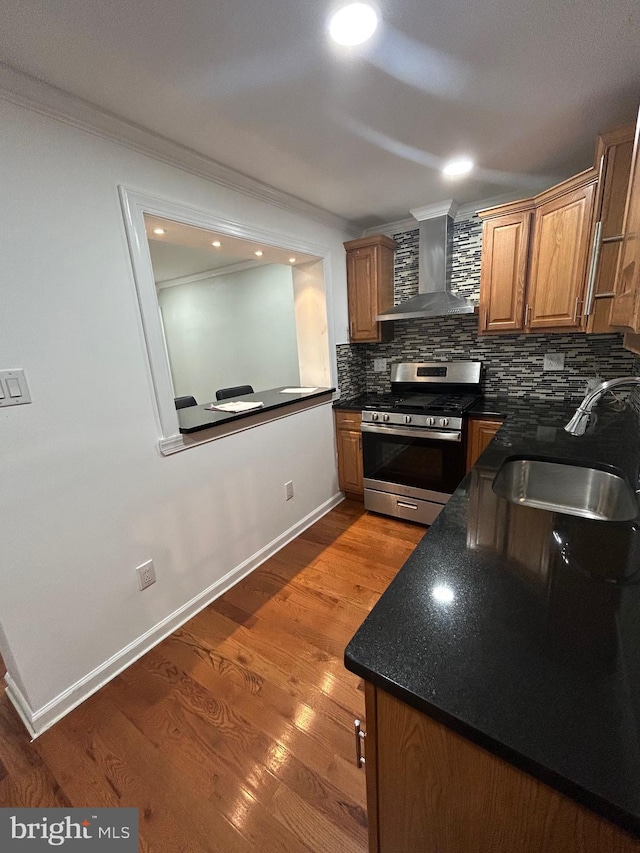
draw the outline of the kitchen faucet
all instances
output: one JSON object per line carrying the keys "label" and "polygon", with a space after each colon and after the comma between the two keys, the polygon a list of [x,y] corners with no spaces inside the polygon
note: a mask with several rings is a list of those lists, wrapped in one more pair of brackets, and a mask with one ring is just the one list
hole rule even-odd
{"label": "kitchen faucet", "polygon": [[573,416],[564,428],[568,432],[573,435],[583,435],[587,428],[593,407],[600,399],[603,395],[614,388],[626,385],[640,385],[640,376],[633,376],[616,378],[602,382],[586,395]]}

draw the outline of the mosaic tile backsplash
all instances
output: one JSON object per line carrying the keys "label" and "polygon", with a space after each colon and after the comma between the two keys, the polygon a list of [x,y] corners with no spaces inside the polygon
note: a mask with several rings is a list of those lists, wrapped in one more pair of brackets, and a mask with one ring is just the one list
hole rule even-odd
{"label": "mosaic tile backsplash", "polygon": [[[640,373],[640,363],[636,356],[622,347],[622,335],[546,334],[477,336],[478,319],[476,315],[459,315],[419,320],[395,320],[394,341],[384,344],[343,344],[337,346],[338,382],[342,398],[348,398],[363,393],[382,393],[390,391],[390,363],[401,361],[481,360],[485,367],[484,393],[579,399],[584,395],[587,378],[599,376],[604,379]],[[454,222],[453,239],[452,290],[477,302],[479,294],[482,223],[474,216]],[[393,235],[398,245],[395,262],[394,295],[397,304],[418,292],[418,229]],[[550,353],[565,353],[565,369],[557,372],[543,372],[543,355]],[[384,373],[374,372],[374,359],[387,359]]]}

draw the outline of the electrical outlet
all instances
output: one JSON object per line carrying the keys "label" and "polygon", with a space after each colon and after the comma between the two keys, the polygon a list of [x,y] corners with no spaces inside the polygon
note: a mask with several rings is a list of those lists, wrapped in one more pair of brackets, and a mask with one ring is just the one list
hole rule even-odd
{"label": "electrical outlet", "polygon": [[384,373],[387,368],[387,358],[375,358],[373,362],[373,366],[374,372],[379,373]]}
{"label": "electrical outlet", "polygon": [[285,500],[287,501],[292,499],[294,495],[293,481],[289,481],[285,483]]}
{"label": "electrical outlet", "polygon": [[560,371],[564,370],[565,362],[565,353],[548,353],[544,355],[543,368],[544,371]]}
{"label": "electrical outlet", "polygon": [[151,560],[137,567],[136,571],[138,576],[139,587],[142,591],[156,582],[156,577],[155,568]]}

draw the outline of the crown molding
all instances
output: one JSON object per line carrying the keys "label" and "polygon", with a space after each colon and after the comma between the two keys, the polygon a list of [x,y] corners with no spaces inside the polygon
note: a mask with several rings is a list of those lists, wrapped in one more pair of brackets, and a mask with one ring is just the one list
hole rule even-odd
{"label": "crown molding", "polygon": [[358,236],[361,232],[361,225],[356,221],[351,221],[261,182],[139,125],[122,118],[66,91],[19,71],[4,63],[0,63],[0,98],[76,128],[119,144],[169,165],[227,188],[293,213],[308,217],[326,226]]}
{"label": "crown molding", "polygon": [[[384,234],[388,236],[416,229],[418,225],[418,219],[431,218],[423,215],[424,211],[437,211],[431,216],[444,214],[452,209],[450,200],[410,211],[420,216],[389,222],[368,228],[361,233],[363,237],[375,234]],[[475,215],[480,211],[521,199],[530,197],[530,193],[522,191],[516,191],[464,204],[458,207],[454,217],[456,221],[468,218]]]}
{"label": "crown molding", "polygon": [[524,190],[520,190],[492,197],[483,199],[461,205],[457,214],[456,219],[466,218],[470,216],[475,215],[482,210],[530,197],[532,192]]}
{"label": "crown molding", "polygon": [[419,208],[415,208],[410,210],[411,215],[418,221],[422,221],[444,216],[455,217],[459,207],[458,203],[453,199],[448,199]]}
{"label": "crown molding", "polygon": [[365,237],[377,234],[384,234],[387,236],[391,236],[396,233],[405,232],[417,228],[419,223],[413,218],[406,218],[408,219],[399,220],[371,227],[363,231],[361,236]]}
{"label": "crown molding", "polygon": [[258,267],[268,265],[261,261],[245,260],[237,263],[214,269],[207,270],[197,273],[163,280],[155,283],[158,290],[186,284],[195,283],[199,281],[248,270]]}

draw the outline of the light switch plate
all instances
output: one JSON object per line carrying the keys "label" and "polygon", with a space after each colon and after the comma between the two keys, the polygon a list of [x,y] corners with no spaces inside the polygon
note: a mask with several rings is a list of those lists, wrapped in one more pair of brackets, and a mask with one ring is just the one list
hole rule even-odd
{"label": "light switch plate", "polygon": [[387,358],[375,358],[373,365],[374,372],[379,373],[384,373],[387,368]]}
{"label": "light switch plate", "polygon": [[24,373],[23,369],[6,369],[0,371],[0,407],[5,407],[26,404],[32,402],[29,390]]}

